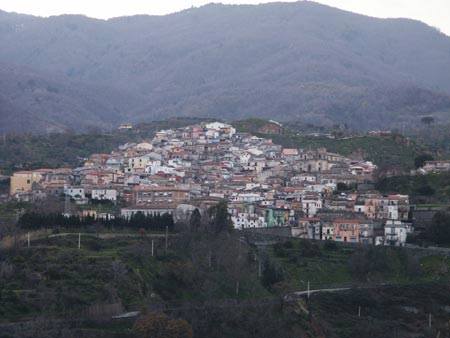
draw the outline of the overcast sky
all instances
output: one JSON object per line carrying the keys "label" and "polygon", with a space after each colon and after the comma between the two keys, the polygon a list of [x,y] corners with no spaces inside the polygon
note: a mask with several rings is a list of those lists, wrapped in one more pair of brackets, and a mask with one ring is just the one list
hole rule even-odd
{"label": "overcast sky", "polygon": [[[0,0],[0,9],[4,10],[43,16],[62,14],[84,14],[91,17],[104,18],[138,14],[166,14],[194,6],[198,6],[213,2],[234,3],[250,3],[254,4],[271,1],[257,0],[225,0],[221,1],[203,0]],[[406,17],[420,20],[440,29],[450,36],[450,0],[317,0],[317,2],[368,15],[380,17]]]}

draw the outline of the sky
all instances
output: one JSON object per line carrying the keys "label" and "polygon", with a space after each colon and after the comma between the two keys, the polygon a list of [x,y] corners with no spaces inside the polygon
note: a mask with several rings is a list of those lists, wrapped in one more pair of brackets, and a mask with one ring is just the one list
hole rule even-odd
{"label": "sky", "polygon": [[[83,14],[91,17],[105,19],[113,17],[138,14],[147,14],[158,15],[171,13],[192,7],[197,7],[212,2],[220,2],[230,4],[237,4],[241,3],[254,4],[272,1],[258,0],[225,0],[219,1],[213,0],[98,0],[0,0],[0,9],[7,11],[44,16],[64,14]],[[450,36],[450,0],[315,0],[321,3],[358,13],[382,18],[393,17],[400,17],[417,19],[439,29]]]}

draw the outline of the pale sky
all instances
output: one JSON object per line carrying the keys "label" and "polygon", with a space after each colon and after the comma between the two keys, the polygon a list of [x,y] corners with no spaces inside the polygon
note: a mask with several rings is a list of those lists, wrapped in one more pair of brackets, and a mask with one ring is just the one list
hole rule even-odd
{"label": "pale sky", "polygon": [[[44,16],[63,14],[82,14],[92,17],[105,19],[119,16],[139,14],[150,14],[157,15],[171,13],[194,6],[197,7],[214,1],[213,0],[0,0],[0,9],[7,11]],[[384,18],[389,17],[401,17],[417,19],[437,28],[450,36],[450,0],[315,0],[317,2],[363,14]],[[271,1],[259,0],[228,0],[215,1],[230,4],[237,4],[241,3],[254,4]]]}

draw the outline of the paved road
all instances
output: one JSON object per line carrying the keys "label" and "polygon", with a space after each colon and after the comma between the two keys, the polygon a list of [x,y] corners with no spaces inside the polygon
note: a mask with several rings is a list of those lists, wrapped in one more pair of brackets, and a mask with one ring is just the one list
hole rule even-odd
{"label": "paved road", "polygon": [[353,289],[349,287],[344,287],[342,288],[334,288],[318,289],[306,291],[302,291],[294,292],[288,295],[288,296],[292,295],[297,296],[307,296],[308,294],[311,295],[317,293],[321,293],[338,292],[345,291]]}

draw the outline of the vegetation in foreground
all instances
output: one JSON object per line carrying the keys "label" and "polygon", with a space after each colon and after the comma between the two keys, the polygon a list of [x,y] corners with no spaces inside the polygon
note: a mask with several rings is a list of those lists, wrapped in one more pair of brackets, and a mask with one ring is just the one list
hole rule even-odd
{"label": "vegetation in foreground", "polygon": [[[99,332],[111,332],[119,335],[140,336],[132,330],[133,320],[122,322],[111,322],[111,310],[138,311],[149,314],[166,309],[166,314],[172,319],[185,319],[197,337],[316,337],[313,320],[302,312],[302,306],[290,303],[283,305],[282,296],[293,291],[306,290],[309,281],[311,289],[348,286],[375,288],[386,283],[399,286],[398,296],[402,293],[400,285],[422,288],[433,282],[438,291],[450,280],[450,259],[434,255],[426,255],[395,248],[372,248],[342,246],[335,243],[292,240],[262,249],[243,243],[240,234],[227,231],[227,224],[212,216],[210,231],[185,232],[169,237],[167,251],[164,236],[144,234],[131,238],[121,237],[105,239],[83,236],[78,250],[78,235],[53,237],[46,236],[33,240],[29,249],[24,241],[0,252],[0,320],[3,324],[17,321],[21,322],[43,316],[64,321],[67,332],[82,329],[94,336]],[[349,305],[336,294],[334,306],[328,298],[319,297],[311,303],[315,318],[327,321],[331,328],[340,326],[322,309]],[[347,337],[359,337],[360,329],[349,314],[350,322],[345,329]],[[376,291],[360,291],[357,297],[369,297],[364,304],[375,302]],[[385,315],[377,317],[376,322],[393,324]],[[402,311],[392,310],[392,316],[402,315]],[[401,329],[406,332],[398,337],[408,337],[409,329]],[[31,325],[31,332],[37,328]],[[79,319],[75,324],[73,318]]]}

